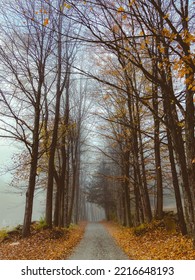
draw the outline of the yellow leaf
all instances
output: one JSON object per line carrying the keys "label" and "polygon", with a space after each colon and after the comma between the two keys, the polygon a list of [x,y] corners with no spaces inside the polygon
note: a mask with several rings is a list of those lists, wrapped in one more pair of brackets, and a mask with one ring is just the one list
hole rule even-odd
{"label": "yellow leaf", "polygon": [[66,3],[64,3],[64,7],[68,9],[72,8],[71,7],[71,5]]}
{"label": "yellow leaf", "polygon": [[38,176],[42,171],[42,168],[41,167],[37,167],[37,172]]}
{"label": "yellow leaf", "polygon": [[127,15],[125,13],[122,17],[123,20],[126,20],[127,19]]}
{"label": "yellow leaf", "polygon": [[44,27],[45,26],[49,23],[49,19],[47,18],[46,18],[43,23]]}
{"label": "yellow leaf", "polygon": [[142,41],[141,45],[140,46],[141,50],[145,50],[146,46],[145,41]]}
{"label": "yellow leaf", "polygon": [[130,7],[134,4],[135,0],[131,0],[130,2],[129,0],[129,5]]}
{"label": "yellow leaf", "polygon": [[167,37],[170,37],[171,35],[170,31],[168,29],[164,28],[163,27],[162,34],[163,35]]}
{"label": "yellow leaf", "polygon": [[124,12],[124,9],[121,5],[117,10],[119,13],[122,12]]}
{"label": "yellow leaf", "polygon": [[182,128],[183,126],[184,128],[184,123],[182,122],[178,122],[177,125]]}
{"label": "yellow leaf", "polygon": [[169,18],[169,14],[167,14],[162,18],[166,19]]}
{"label": "yellow leaf", "polygon": [[165,53],[165,48],[162,46],[158,46],[158,48],[160,52],[161,53]]}

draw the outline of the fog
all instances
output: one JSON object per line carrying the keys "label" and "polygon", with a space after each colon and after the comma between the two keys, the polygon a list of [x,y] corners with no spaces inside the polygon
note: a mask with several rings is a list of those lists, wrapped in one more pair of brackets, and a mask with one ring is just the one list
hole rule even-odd
{"label": "fog", "polygon": [[[21,193],[16,189],[10,186],[9,184],[12,178],[9,172],[6,173],[1,171],[7,166],[11,166],[11,160],[13,153],[17,151],[17,148],[10,144],[10,145],[6,144],[4,141],[0,141],[0,168],[1,172],[0,181],[0,228],[5,227],[13,227],[19,224],[23,224],[23,219],[25,203],[25,193]],[[34,196],[35,198],[33,216],[33,220],[39,220],[43,216],[44,210],[44,203],[43,193],[39,193]]]}
{"label": "fog", "polygon": [[[25,194],[21,194],[17,193],[12,189],[11,188],[10,190],[8,185],[5,181],[1,179],[0,182],[0,228],[5,227],[13,227],[19,224],[23,224],[23,220],[25,201]],[[39,220],[41,216],[42,217],[44,212],[43,203],[43,199],[42,195],[36,195],[34,204],[33,219],[34,220]]]}

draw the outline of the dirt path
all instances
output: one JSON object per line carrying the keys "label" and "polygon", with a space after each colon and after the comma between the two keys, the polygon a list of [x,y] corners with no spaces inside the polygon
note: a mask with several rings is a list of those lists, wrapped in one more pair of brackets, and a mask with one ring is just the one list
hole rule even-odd
{"label": "dirt path", "polygon": [[125,260],[129,259],[127,255],[118,247],[113,239],[109,234],[102,224],[96,223],[89,223],[86,228],[86,230],[83,238],[79,244],[75,249],[72,254],[69,258],[69,260]]}

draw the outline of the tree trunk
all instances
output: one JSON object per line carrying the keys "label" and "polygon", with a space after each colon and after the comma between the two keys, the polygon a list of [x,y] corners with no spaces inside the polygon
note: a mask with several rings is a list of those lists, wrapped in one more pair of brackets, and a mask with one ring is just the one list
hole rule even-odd
{"label": "tree trunk", "polygon": [[[162,219],[163,217],[163,192],[162,175],[161,164],[160,145],[160,135],[159,137],[160,129],[159,131],[160,125],[159,120],[154,115],[154,142],[155,162],[155,166],[156,180],[157,190],[157,194],[156,203],[157,201],[156,210],[156,218],[158,219]],[[153,107],[157,115],[158,113],[158,106],[157,93],[153,93],[156,95],[153,98]]]}
{"label": "tree trunk", "polygon": [[[140,147],[140,155],[141,161],[142,175],[143,193],[143,200],[144,216],[146,217],[146,221],[149,222],[151,222],[152,218],[152,214],[151,205],[149,197],[147,182],[145,166],[144,155],[144,151],[143,147],[141,131],[140,124],[140,118],[139,113],[138,113],[137,113],[137,117],[138,121],[137,126],[138,124],[138,136]],[[137,112],[140,112],[139,111],[139,107],[138,102],[139,102],[138,98],[136,98],[136,103],[137,109],[136,107]]]}
{"label": "tree trunk", "polygon": [[32,218],[33,204],[34,194],[36,181],[37,169],[38,158],[39,138],[39,131],[40,111],[39,107],[40,101],[40,90],[37,98],[37,102],[35,110],[34,128],[33,133],[33,141],[32,154],[30,172],[28,189],[26,193],[26,199],[25,210],[22,234],[23,237],[27,237],[30,233],[30,227]]}
{"label": "tree trunk", "polygon": [[77,147],[74,147],[74,140],[72,139],[71,151],[72,161],[72,180],[71,197],[69,206],[68,217],[67,224],[69,228],[72,219],[73,209],[75,200],[76,184],[77,168],[77,162],[76,158],[77,152]]}
{"label": "tree trunk", "polygon": [[60,117],[60,105],[61,97],[63,89],[61,86],[62,76],[62,36],[61,32],[62,28],[62,16],[60,12],[58,20],[58,28],[59,34],[58,32],[57,53],[57,71],[56,92],[56,99],[55,110],[54,123],[52,137],[49,153],[48,174],[47,188],[46,205],[46,222],[49,227],[52,227],[53,204],[53,181],[54,177],[55,159],[55,155],[58,137],[58,129]]}
{"label": "tree trunk", "polygon": [[54,177],[55,161],[55,154],[57,142],[58,134],[59,117],[60,103],[60,92],[58,91],[56,95],[56,100],[55,115],[54,126],[53,131],[52,140],[49,153],[48,173],[47,193],[46,202],[46,222],[49,227],[52,227],[53,204],[53,181]]}
{"label": "tree trunk", "polygon": [[186,73],[185,75],[186,95],[186,102],[185,125],[185,134],[186,148],[187,168],[189,184],[192,198],[193,208],[193,219],[192,223],[193,223],[192,227],[193,243],[195,249],[195,117],[194,94],[194,90],[192,90],[195,81],[194,78],[194,71],[189,64],[189,60],[194,65],[192,61],[191,49],[191,42],[188,41],[189,28],[187,19],[189,15],[189,1],[187,0],[182,8],[182,23],[186,38],[184,38],[183,51],[187,59],[186,58],[186,62],[184,56],[184,61]]}
{"label": "tree trunk", "polygon": [[170,164],[171,162],[172,178],[175,195],[177,209],[178,219],[181,231],[183,235],[186,235],[187,233],[187,229],[184,216],[182,203],[180,191],[178,179],[175,163],[174,155],[173,151],[173,147],[169,130],[167,129],[168,148],[169,152]]}

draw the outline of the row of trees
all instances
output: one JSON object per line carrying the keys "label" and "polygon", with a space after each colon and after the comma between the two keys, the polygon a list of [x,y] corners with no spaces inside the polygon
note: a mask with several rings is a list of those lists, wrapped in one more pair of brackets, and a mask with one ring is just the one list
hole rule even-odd
{"label": "row of trees", "polygon": [[[195,241],[195,148],[194,129],[195,123],[194,100],[194,73],[195,69],[194,52],[194,3],[189,0],[182,1],[170,0],[125,0],[53,1],[45,0],[25,2],[18,0],[13,2],[7,1],[3,4],[1,22],[2,28],[1,51],[1,77],[3,84],[1,91],[1,101],[3,108],[1,122],[5,124],[0,127],[5,135],[23,141],[30,156],[29,182],[23,231],[24,236],[28,234],[31,217],[34,191],[39,179],[46,179],[46,221],[51,227],[53,209],[54,179],[56,186],[54,221],[57,226],[70,221],[74,201],[69,198],[78,197],[80,155],[82,139],[82,110],[84,101],[82,92],[78,107],[73,102],[71,106],[72,95],[79,89],[72,80],[72,72],[78,71],[88,78],[92,78],[101,83],[95,98],[98,113],[104,124],[101,134],[106,138],[108,148],[103,151],[115,166],[113,172],[103,172],[102,178],[109,177],[109,192],[112,196],[111,208],[118,213],[119,220],[127,226],[152,220],[151,191],[156,197],[155,218],[163,219],[163,199],[167,186],[174,190],[180,227],[183,234],[192,234]],[[83,70],[78,61],[78,49],[82,50],[88,61],[92,58],[96,65],[91,71]],[[76,114],[71,115],[73,106],[78,108]],[[104,180],[100,184],[95,180],[94,185],[106,185]],[[88,200],[95,201],[92,193]],[[106,215],[110,217],[110,211],[106,208]]]}
{"label": "row of trees", "polygon": [[[195,87],[194,80],[195,63],[194,56],[194,44],[195,40],[194,27],[194,3],[190,1],[161,0],[109,1],[99,0],[101,1],[84,1],[88,12],[84,12],[75,1],[68,1],[72,8],[77,12],[77,16],[84,28],[87,40],[96,44],[94,59],[96,60],[100,75],[96,75],[92,72],[88,74],[94,77],[102,83],[100,104],[102,108],[99,113],[106,123],[102,133],[111,147],[111,152],[104,151],[120,168],[119,176],[122,181],[121,186],[121,197],[124,211],[123,216],[123,223],[127,225],[138,224],[144,221],[151,221],[152,217],[151,200],[151,186],[155,183],[156,208],[154,217],[163,219],[163,198],[167,185],[174,190],[178,216],[181,230],[183,234],[190,233],[195,238],[195,137],[194,132],[195,122],[194,91]],[[135,206],[134,217],[132,221],[132,200]]]}
{"label": "row of trees", "polygon": [[[74,12],[67,7],[64,0],[48,1],[2,1],[1,8],[0,76],[1,80],[1,116],[0,123],[1,137],[12,139],[19,142],[23,152],[15,156],[15,176],[20,186],[28,184],[26,191],[26,199],[23,229],[23,237],[29,235],[32,216],[34,195],[37,188],[43,188],[46,193],[45,217],[48,226],[67,226],[71,223],[74,209],[75,220],[78,220],[79,211],[74,202],[78,205],[79,195],[79,185],[80,163],[82,148],[86,135],[84,122],[91,102],[86,99],[89,83],[72,69],[75,64],[82,66],[82,61],[78,37],[81,31],[81,25],[71,19]],[[12,184],[17,184],[15,179]]]}

